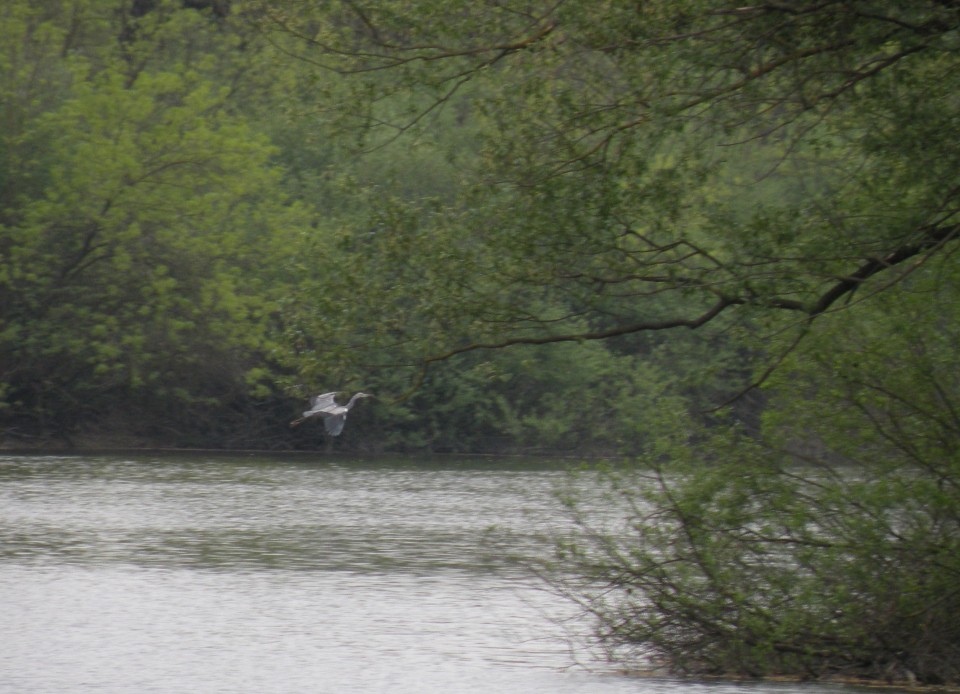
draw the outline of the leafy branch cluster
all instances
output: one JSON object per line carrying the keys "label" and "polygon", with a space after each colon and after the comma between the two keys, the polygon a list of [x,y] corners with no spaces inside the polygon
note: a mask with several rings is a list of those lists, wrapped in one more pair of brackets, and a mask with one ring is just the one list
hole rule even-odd
{"label": "leafy branch cluster", "polygon": [[[831,315],[818,324],[818,333],[784,364],[775,378],[783,388],[769,399],[762,434],[746,439],[735,429],[702,431],[699,446],[674,432],[668,423],[649,453],[662,462],[643,474],[631,469],[610,477],[610,505],[622,509],[623,526],[603,528],[586,508],[570,502],[578,530],[561,548],[561,566],[577,578],[557,580],[556,586],[596,617],[601,638],[616,655],[686,673],[863,677],[900,682],[952,683],[959,679],[958,642],[960,509],[958,408],[956,306],[941,280],[927,280],[868,302],[853,323]],[[919,316],[918,307],[931,303],[939,310],[904,329],[902,310]],[[869,333],[879,328],[886,339],[876,342]],[[795,398],[796,388],[816,396]]]}
{"label": "leafy branch cluster", "polygon": [[[453,12],[432,3],[348,3],[318,17],[272,5],[262,7],[264,26],[293,42],[298,55],[331,73],[349,77],[348,105],[372,147],[384,147],[398,135],[446,122],[439,111],[458,111],[477,121],[479,159],[464,176],[476,186],[432,219],[416,221],[424,246],[438,242],[447,262],[476,272],[477,314],[494,305],[482,329],[464,325],[437,357],[510,344],[596,339],[674,327],[697,328],[738,307],[785,310],[803,320],[846,307],[857,290],[878,274],[889,287],[934,255],[951,250],[957,235],[956,147],[942,142],[936,156],[919,150],[955,124],[949,89],[955,57],[956,9],[943,2],[905,8],[890,3],[820,2],[743,6],[690,2],[668,7],[580,8],[561,3],[482,4]],[[566,305],[566,313],[529,311],[545,287]],[[503,287],[481,286],[490,274],[504,279]],[[469,228],[469,240],[445,238]],[[932,92],[917,95],[918,83],[931,86]],[[903,136],[907,120],[916,139]],[[450,303],[470,301],[460,293]]]}

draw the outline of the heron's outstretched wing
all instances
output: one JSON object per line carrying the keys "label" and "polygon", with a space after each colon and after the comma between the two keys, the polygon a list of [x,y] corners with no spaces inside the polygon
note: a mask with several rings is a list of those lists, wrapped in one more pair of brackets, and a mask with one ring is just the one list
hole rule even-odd
{"label": "heron's outstretched wing", "polygon": [[333,436],[338,436],[343,430],[346,418],[346,413],[342,414],[334,415],[324,417],[324,424],[327,432]]}
{"label": "heron's outstretched wing", "polygon": [[308,418],[318,416],[324,420],[325,428],[328,433],[333,436],[339,435],[344,427],[347,412],[359,396],[370,397],[361,393],[354,396],[346,406],[337,404],[335,400],[336,392],[329,392],[312,397],[310,401],[311,408],[303,413],[303,417],[291,423],[291,426],[296,426]]}
{"label": "heron's outstretched wing", "polygon": [[312,397],[310,401],[311,408],[303,413],[304,418],[327,412],[340,406],[335,401],[336,392],[331,392]]}
{"label": "heron's outstretched wing", "polygon": [[[330,392],[311,397],[310,401],[311,409],[304,411],[302,417],[292,422],[290,426],[297,426],[308,418],[319,416],[325,419],[336,416],[341,412],[345,411],[344,407],[337,404],[335,400],[336,392]],[[341,421],[337,430],[337,434],[342,429],[343,425]],[[330,424],[327,424],[328,431],[330,431]]]}
{"label": "heron's outstretched wing", "polygon": [[337,393],[335,392],[330,392],[312,397],[310,401],[311,410],[325,409],[330,406],[336,406],[335,397]]}

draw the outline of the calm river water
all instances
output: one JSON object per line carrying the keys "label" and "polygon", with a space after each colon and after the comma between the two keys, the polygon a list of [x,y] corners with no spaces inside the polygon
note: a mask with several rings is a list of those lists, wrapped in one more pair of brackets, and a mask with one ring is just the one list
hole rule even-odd
{"label": "calm river water", "polygon": [[359,460],[264,456],[5,456],[0,464],[0,692],[22,694],[196,692],[308,694],[332,692],[448,693],[733,694],[753,691],[814,694],[852,691],[841,687],[707,684],[623,676],[594,656],[581,637],[589,627],[575,618],[575,611],[529,576],[523,560],[549,551],[546,534],[564,523],[553,491],[567,476],[563,465],[543,462]]}

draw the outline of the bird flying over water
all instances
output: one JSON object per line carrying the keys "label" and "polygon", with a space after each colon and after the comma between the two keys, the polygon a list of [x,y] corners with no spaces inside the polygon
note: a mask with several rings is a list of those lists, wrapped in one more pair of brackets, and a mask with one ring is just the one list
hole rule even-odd
{"label": "bird flying over water", "polygon": [[352,396],[346,405],[338,405],[335,400],[336,392],[330,392],[312,397],[310,401],[311,409],[304,412],[302,417],[291,422],[291,426],[296,426],[309,418],[317,416],[323,418],[326,430],[331,436],[337,436],[342,432],[347,414],[359,398],[374,397],[369,394],[359,392]]}

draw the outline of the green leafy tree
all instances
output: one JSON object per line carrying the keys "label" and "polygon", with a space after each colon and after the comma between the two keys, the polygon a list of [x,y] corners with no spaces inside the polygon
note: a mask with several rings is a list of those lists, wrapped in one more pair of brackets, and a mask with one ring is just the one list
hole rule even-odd
{"label": "green leafy tree", "polygon": [[[405,300],[413,309],[462,315],[441,333],[412,329],[412,335],[430,334],[429,354],[441,356],[482,346],[605,338],[641,331],[704,326],[722,314],[754,318],[758,311],[789,313],[800,330],[809,319],[841,308],[865,280],[880,273],[893,284],[926,258],[949,249],[956,234],[956,146],[940,136],[955,127],[956,9],[948,3],[845,2],[754,6],[693,2],[643,5],[467,4],[404,1],[389,3],[334,3],[312,10],[291,3],[260,5],[262,27],[319,68],[341,76],[339,121],[377,147],[401,133],[417,134],[444,110],[462,113],[474,125],[481,158],[465,164],[462,199],[416,223],[415,256],[423,281],[408,283],[403,297],[381,303],[393,313]],[[429,286],[452,272],[457,276],[434,290]]]}
{"label": "green leafy tree", "polygon": [[676,672],[751,675],[845,676],[945,684],[960,679],[958,615],[960,611],[960,447],[956,276],[948,261],[917,272],[910,281],[864,302],[856,314],[826,316],[768,384],[769,401],[761,433],[748,439],[737,429],[704,431],[697,446],[669,425],[648,451],[648,459],[671,462],[613,477],[609,503],[622,511],[617,525],[602,527],[596,517],[571,500],[578,528],[561,547],[565,570],[576,565],[578,579],[560,581],[558,587],[594,615],[607,644],[622,657],[641,656]]}
{"label": "green leafy tree", "polygon": [[[4,45],[9,47],[4,118],[14,126],[3,134],[5,184],[0,218],[1,378],[5,415],[29,430],[31,422],[67,434],[79,421],[119,410],[172,429],[216,426],[211,407],[240,403],[251,388],[268,387],[269,355],[278,348],[271,335],[283,283],[276,267],[285,263],[302,216],[279,195],[279,173],[271,167],[272,147],[231,108],[231,92],[206,75],[215,50],[200,58],[185,48],[216,34],[205,16],[168,5],[129,23],[108,21],[117,3],[77,3],[71,16],[55,4],[9,3],[5,10]],[[174,56],[163,52],[169,41],[179,44]]]}

